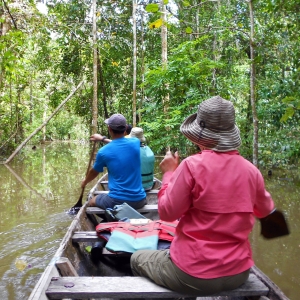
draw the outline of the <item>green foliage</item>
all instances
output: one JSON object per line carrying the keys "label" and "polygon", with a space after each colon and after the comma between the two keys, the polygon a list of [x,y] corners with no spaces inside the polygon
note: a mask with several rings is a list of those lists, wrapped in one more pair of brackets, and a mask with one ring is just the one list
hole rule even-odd
{"label": "green foliage", "polygon": [[186,31],[187,34],[191,34],[193,31],[191,27],[187,27],[185,31]]}
{"label": "green foliage", "polygon": [[300,110],[300,102],[299,98],[293,97],[293,96],[291,97],[287,97],[282,100],[283,103],[287,105],[284,115],[282,116],[280,120],[281,122],[285,122],[290,118],[292,118],[297,110]]}
{"label": "green foliage", "polygon": [[154,13],[159,11],[159,4],[151,3],[153,4],[148,4],[145,8],[146,11],[150,13],[150,12]]}
{"label": "green foliage", "polygon": [[[200,102],[214,95],[218,94],[234,103],[236,110],[236,118],[243,141],[240,151],[247,159],[252,160],[253,129],[252,110],[250,103],[249,9],[246,1],[207,1],[200,4],[193,0],[164,0],[162,4],[167,5],[168,53],[167,67],[162,67],[161,48],[161,28],[162,22],[159,1],[138,2],[137,20],[137,79],[138,125],[143,127],[149,144],[157,154],[163,154],[166,148],[177,149],[185,156],[198,150],[180,132],[180,125],[187,116],[196,112]],[[46,125],[46,137],[54,139],[87,139],[91,125],[93,90],[93,54],[91,0],[76,0],[66,1],[55,0],[48,3],[48,15],[39,14],[33,2],[24,2],[21,6],[8,4],[18,27],[12,27],[0,37],[0,151],[11,151],[29,134],[40,125],[69,94],[76,84],[84,78],[84,87],[74,95],[59,114]],[[299,29],[299,5],[294,1],[265,1],[254,1],[255,17],[255,88],[256,106],[259,123],[259,157],[261,166],[284,165],[299,159],[299,123],[300,97],[299,93],[300,47],[298,35]],[[132,112],[133,61],[132,30],[132,4],[125,0],[114,1],[98,0],[97,5],[97,50],[99,55],[98,70],[98,126],[100,131],[106,130],[103,120],[110,114],[118,112],[123,113],[131,124]],[[34,137],[33,142],[38,142],[44,138],[42,130]],[[1,16],[1,26],[7,20]]]}

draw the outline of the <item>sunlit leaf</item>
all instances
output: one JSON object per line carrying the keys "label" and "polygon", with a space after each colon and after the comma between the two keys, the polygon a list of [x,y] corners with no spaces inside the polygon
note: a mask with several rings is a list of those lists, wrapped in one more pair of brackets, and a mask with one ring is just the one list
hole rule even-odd
{"label": "sunlit leaf", "polygon": [[286,110],[285,114],[281,117],[280,121],[282,122],[286,122],[288,118],[292,117],[294,115],[294,111],[295,112],[293,107],[288,107]]}
{"label": "sunlit leaf", "polygon": [[18,258],[15,262],[15,265],[19,271],[23,271],[27,266],[27,262],[23,260],[19,259]]}
{"label": "sunlit leaf", "polygon": [[289,103],[295,100],[295,97],[289,96],[287,97],[286,97],[283,99],[282,100],[283,103]]}
{"label": "sunlit leaf", "polygon": [[182,2],[183,6],[188,7],[186,6],[191,6],[191,5],[188,1],[184,1]]}
{"label": "sunlit leaf", "polygon": [[170,2],[168,0],[164,0],[163,3],[165,5],[166,5]]}
{"label": "sunlit leaf", "polygon": [[191,34],[193,31],[191,27],[187,27],[185,31],[186,31],[187,34]]}
{"label": "sunlit leaf", "polygon": [[85,249],[89,254],[91,252],[92,246],[89,246],[85,247]]}
{"label": "sunlit leaf", "polygon": [[149,28],[151,29],[160,28],[162,25],[163,24],[162,19],[159,19],[155,21],[151,23],[150,22]]}
{"label": "sunlit leaf", "polygon": [[159,9],[159,4],[148,4],[145,9],[147,12],[157,12]]}

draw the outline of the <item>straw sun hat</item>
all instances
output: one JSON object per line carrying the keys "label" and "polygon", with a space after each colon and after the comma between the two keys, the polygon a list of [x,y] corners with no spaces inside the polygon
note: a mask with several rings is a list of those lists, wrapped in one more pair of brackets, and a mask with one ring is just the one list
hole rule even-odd
{"label": "straw sun hat", "polygon": [[144,143],[146,140],[143,133],[143,129],[139,127],[133,127],[131,130],[130,134],[127,136],[131,138],[135,137],[139,139],[140,141],[140,142]]}
{"label": "straw sun hat", "polygon": [[180,128],[180,131],[190,140],[194,143],[220,152],[224,152],[237,149],[241,145],[241,140],[239,130],[235,123],[235,111],[232,103],[218,96],[215,96],[200,103],[197,113],[191,115],[185,119]]}

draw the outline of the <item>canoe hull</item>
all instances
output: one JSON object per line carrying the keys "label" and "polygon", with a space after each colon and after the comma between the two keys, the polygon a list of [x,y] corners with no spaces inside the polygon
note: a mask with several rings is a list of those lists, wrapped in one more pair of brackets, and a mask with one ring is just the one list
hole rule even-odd
{"label": "canoe hull", "polygon": [[[87,207],[87,201],[74,218],[69,228],[53,258],[41,276],[30,296],[28,300],[48,300],[45,292],[48,288],[52,277],[59,277],[62,275],[57,271],[56,262],[61,258],[67,258],[68,260],[74,268],[78,276],[83,277],[106,277],[131,276],[128,256],[111,259],[106,257],[94,261],[88,246],[92,247],[95,243],[89,242],[75,243],[71,240],[75,232],[89,231],[95,231],[95,227],[98,223],[97,216],[86,213]],[[253,267],[251,271],[254,274],[269,288],[269,293],[265,299],[276,300],[289,300],[278,287],[262,272],[257,267]],[[103,187],[100,182],[102,181],[106,181],[107,177],[103,176],[97,183],[90,192],[88,196],[89,197],[96,191],[103,189]],[[232,299],[229,297],[216,296],[218,297],[211,297],[200,298],[198,299],[213,300]],[[147,204],[157,203],[157,192],[151,195],[151,202]],[[238,297],[239,300],[246,299],[246,297]],[[161,184],[158,180],[157,187]],[[157,213],[156,214],[156,218],[158,218]]]}

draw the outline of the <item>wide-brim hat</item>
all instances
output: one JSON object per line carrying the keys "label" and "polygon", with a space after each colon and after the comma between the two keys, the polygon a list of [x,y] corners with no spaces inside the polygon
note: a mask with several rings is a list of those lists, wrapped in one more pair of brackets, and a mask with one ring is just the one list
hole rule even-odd
{"label": "wide-brim hat", "polygon": [[130,134],[127,136],[131,138],[135,137],[139,139],[141,143],[146,141],[145,137],[143,133],[143,129],[139,127],[133,127],[131,130]]}
{"label": "wide-brim hat", "polygon": [[185,119],[180,128],[180,131],[190,140],[194,143],[211,149],[215,151],[224,152],[237,149],[241,144],[240,132],[235,123],[235,112],[233,104],[231,102],[224,99],[219,96],[215,96],[200,103],[197,113],[191,115]]}

